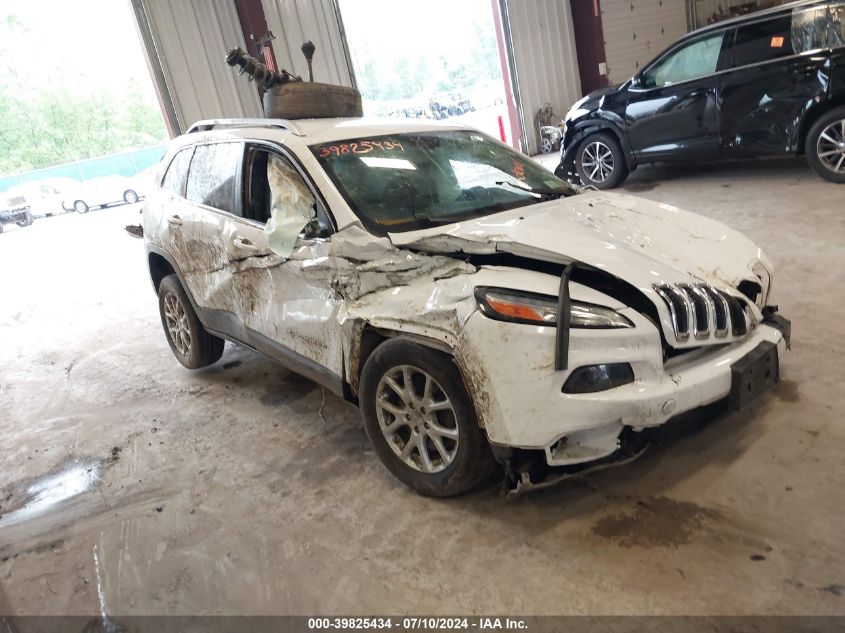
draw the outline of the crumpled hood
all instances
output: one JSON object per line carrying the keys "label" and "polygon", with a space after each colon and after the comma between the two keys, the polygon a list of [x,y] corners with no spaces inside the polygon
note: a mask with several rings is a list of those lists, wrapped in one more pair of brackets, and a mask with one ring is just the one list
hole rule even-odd
{"label": "crumpled hood", "polygon": [[663,204],[623,194],[591,191],[578,195],[436,228],[389,235],[395,246],[408,246],[431,252],[448,253],[463,252],[476,254],[506,252],[542,260],[565,263],[577,261],[605,271],[644,290],[661,283],[681,283],[699,280],[721,287],[735,287],[742,279],[756,279],[750,266],[761,258],[768,269],[772,269],[758,247],[743,235],[716,221]]}

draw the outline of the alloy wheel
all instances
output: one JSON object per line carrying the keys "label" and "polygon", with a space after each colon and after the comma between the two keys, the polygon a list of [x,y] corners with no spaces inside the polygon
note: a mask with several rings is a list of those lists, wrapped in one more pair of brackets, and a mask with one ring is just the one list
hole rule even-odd
{"label": "alloy wheel", "polygon": [[169,336],[174,345],[183,356],[187,356],[191,348],[191,336],[186,313],[181,303],[176,295],[172,293],[167,293],[164,298],[164,315]]}
{"label": "alloy wheel", "polygon": [[392,368],[383,375],[376,389],[376,412],[379,426],[392,451],[408,466],[427,475],[444,470],[454,460],[458,450],[459,434],[457,418],[453,404],[442,387],[430,374],[412,365],[400,365]]}
{"label": "alloy wheel", "polygon": [[581,164],[584,172],[593,182],[602,183],[608,180],[614,172],[615,167],[615,163],[612,150],[604,143],[600,141],[591,141],[584,149],[581,160]]}
{"label": "alloy wheel", "polygon": [[833,122],[822,131],[818,139],[817,146],[817,154],[820,161],[826,168],[837,174],[845,174],[845,119]]}

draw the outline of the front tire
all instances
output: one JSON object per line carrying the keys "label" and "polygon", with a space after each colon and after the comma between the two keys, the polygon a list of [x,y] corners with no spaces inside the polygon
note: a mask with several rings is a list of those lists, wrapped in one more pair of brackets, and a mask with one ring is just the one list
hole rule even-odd
{"label": "front tire", "polygon": [[366,432],[378,456],[389,471],[407,486],[424,495],[442,497],[458,495],[473,489],[488,479],[497,466],[484,433],[478,424],[473,405],[454,361],[446,355],[415,343],[398,338],[389,340],[376,348],[367,360],[362,372],[360,402]]}
{"label": "front tire", "polygon": [[225,341],[207,332],[200,322],[176,274],[167,275],[161,282],[158,290],[161,321],[168,343],[174,355],[181,364],[189,369],[196,369],[210,365],[220,359],[223,353]]}
{"label": "front tire", "polygon": [[581,143],[575,155],[575,166],[582,183],[586,186],[592,186],[601,190],[611,189],[620,185],[628,175],[628,171],[624,153],[618,141],[611,135],[604,133],[598,133],[590,136]]}
{"label": "front tire", "polygon": [[78,213],[81,214],[87,213],[89,211],[89,207],[86,202],[80,200],[76,200],[73,205],[73,210]]}
{"label": "front tire", "polygon": [[127,204],[133,204],[138,202],[139,198],[138,194],[133,190],[126,190],[123,195],[124,202]]}
{"label": "front tire", "polygon": [[805,152],[809,166],[817,175],[828,181],[841,184],[845,182],[845,107],[840,107],[832,110],[815,122],[808,133],[805,146]]}

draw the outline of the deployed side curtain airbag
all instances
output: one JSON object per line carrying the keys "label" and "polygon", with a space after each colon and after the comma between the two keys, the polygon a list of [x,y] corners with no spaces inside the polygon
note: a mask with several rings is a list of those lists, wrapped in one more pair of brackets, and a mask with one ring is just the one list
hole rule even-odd
{"label": "deployed side curtain airbag", "polygon": [[293,251],[297,238],[310,221],[316,217],[314,196],[297,171],[278,156],[271,154],[268,159],[267,174],[271,192],[271,202],[270,217],[265,226],[265,231],[269,248],[276,254],[288,258]]}

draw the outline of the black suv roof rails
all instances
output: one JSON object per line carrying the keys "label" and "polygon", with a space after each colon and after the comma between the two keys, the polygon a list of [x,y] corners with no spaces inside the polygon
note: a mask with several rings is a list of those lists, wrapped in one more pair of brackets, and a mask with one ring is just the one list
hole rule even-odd
{"label": "black suv roof rails", "polygon": [[234,118],[230,119],[211,119],[198,121],[188,128],[186,134],[205,131],[227,127],[273,127],[285,130],[297,136],[305,136],[301,129],[294,123],[289,120],[283,119],[257,118]]}

